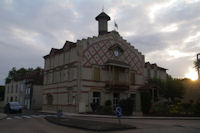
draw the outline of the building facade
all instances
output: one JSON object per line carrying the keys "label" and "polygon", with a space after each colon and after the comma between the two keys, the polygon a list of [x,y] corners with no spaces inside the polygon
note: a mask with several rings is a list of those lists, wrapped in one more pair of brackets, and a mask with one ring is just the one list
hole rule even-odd
{"label": "building facade", "polygon": [[85,39],[79,40],[75,43],[67,41],[61,49],[52,48],[49,54],[44,57],[45,61],[44,72],[43,107],[43,110],[55,110],[61,109],[68,112],[90,112],[91,110],[90,104],[93,102],[97,102],[104,106],[106,100],[111,100],[114,108],[119,105],[119,99],[125,99],[129,97],[133,98],[135,102],[135,106],[134,108],[135,112],[141,112],[140,103],[140,95],[138,88],[144,85],[144,65],[145,67],[144,55],[135,48],[129,43],[120,36],[118,32],[114,31],[108,32],[107,29],[107,21],[111,20],[108,15],[103,12],[96,17],[99,24],[99,35],[94,37]]}
{"label": "building facade", "polygon": [[25,80],[15,81],[16,80],[11,80],[11,82],[6,84],[5,87],[5,96],[4,100],[5,104],[9,102],[13,102],[16,101],[20,103],[20,105],[24,106],[24,94],[25,84]]}
{"label": "building facade", "polygon": [[8,103],[9,102],[15,102],[13,101],[19,102],[19,104],[25,109],[29,109],[27,110],[34,109],[41,109],[42,107],[42,98],[43,80],[43,70],[42,70],[38,72],[34,71],[20,77],[15,77],[17,78],[13,79],[8,83],[6,83],[5,87],[5,91],[4,104]]}
{"label": "building facade", "polygon": [[152,64],[148,62],[146,62],[145,65],[144,76],[145,74],[145,80],[147,83],[148,79],[152,79],[154,78],[164,80],[168,79],[167,78],[167,72],[166,74],[167,69],[161,67],[154,63],[155,64]]}

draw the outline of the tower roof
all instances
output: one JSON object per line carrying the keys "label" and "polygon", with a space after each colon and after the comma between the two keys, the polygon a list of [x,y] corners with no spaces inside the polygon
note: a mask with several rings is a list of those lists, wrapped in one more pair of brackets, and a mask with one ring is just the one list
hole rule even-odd
{"label": "tower roof", "polygon": [[109,21],[110,19],[110,18],[105,12],[101,12],[95,19],[98,21],[101,20],[105,20]]}

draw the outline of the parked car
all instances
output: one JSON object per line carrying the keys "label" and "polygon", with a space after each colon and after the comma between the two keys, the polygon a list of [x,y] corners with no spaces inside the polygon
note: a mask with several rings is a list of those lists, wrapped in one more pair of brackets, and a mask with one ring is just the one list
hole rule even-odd
{"label": "parked car", "polygon": [[5,105],[4,110],[4,112],[7,113],[15,113],[16,112],[21,113],[22,111],[22,106],[17,102],[9,102]]}

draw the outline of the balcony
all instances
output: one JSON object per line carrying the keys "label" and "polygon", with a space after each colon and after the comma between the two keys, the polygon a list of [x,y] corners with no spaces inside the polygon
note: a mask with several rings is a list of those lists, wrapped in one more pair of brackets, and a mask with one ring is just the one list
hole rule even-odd
{"label": "balcony", "polygon": [[110,90],[128,90],[129,88],[129,83],[127,82],[113,81],[106,81],[105,88],[109,89]]}

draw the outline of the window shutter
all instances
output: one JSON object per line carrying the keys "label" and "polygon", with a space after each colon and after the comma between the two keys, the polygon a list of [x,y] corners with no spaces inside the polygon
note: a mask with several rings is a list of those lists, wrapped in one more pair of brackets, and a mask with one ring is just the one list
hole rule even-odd
{"label": "window shutter", "polygon": [[98,80],[99,82],[100,78],[100,68],[95,67],[94,70],[94,80]]}
{"label": "window shutter", "polygon": [[130,78],[131,85],[134,85],[135,83],[135,74],[136,73],[132,72],[131,71]]}

